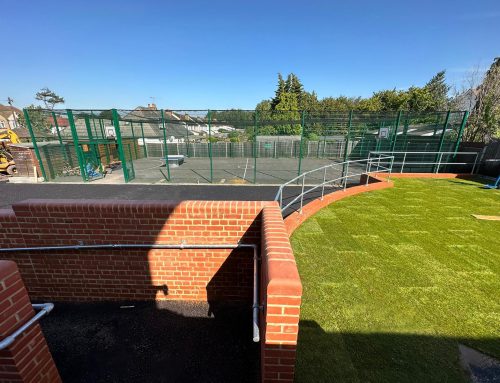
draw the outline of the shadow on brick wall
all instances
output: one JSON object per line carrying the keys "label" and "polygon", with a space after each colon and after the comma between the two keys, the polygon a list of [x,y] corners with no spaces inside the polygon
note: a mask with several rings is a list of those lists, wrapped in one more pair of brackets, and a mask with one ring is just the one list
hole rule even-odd
{"label": "shadow on brick wall", "polygon": [[[32,301],[56,301],[55,309],[42,323],[47,340],[64,381],[122,382],[151,381],[201,381],[212,382],[258,381],[258,348],[252,341],[252,311],[253,253],[251,249],[220,250],[150,250],[145,249],[60,250],[2,254],[2,258],[17,262]],[[12,213],[6,213],[10,221],[7,236],[0,238],[1,244],[11,247],[37,246],[162,243],[258,243],[260,239],[260,217],[230,224],[222,222],[212,231],[210,222],[195,221],[189,215],[179,216],[177,204],[149,201],[83,201],[75,207],[75,201],[28,200],[14,205]],[[0,217],[0,227],[6,224]],[[7,242],[7,237],[16,240]]]}

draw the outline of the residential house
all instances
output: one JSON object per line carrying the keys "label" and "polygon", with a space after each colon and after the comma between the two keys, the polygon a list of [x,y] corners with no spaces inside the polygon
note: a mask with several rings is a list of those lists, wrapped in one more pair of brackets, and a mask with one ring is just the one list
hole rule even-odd
{"label": "residential house", "polygon": [[19,128],[19,116],[23,113],[20,109],[13,107],[0,104],[0,129],[11,129],[13,130]]}

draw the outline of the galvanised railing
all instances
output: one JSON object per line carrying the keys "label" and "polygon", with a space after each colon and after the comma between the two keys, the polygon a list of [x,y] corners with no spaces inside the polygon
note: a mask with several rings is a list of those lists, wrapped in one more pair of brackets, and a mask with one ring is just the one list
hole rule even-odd
{"label": "galvanised railing", "polygon": [[[479,161],[480,152],[441,152],[395,151],[371,151],[368,158],[374,156],[387,155],[393,157],[392,164],[395,168],[401,166],[399,170],[400,174],[404,172],[404,167],[417,167],[432,166],[432,173],[439,173],[441,167],[446,165],[461,166],[471,166],[470,174],[474,174]],[[454,160],[458,157],[456,156],[470,158],[470,161],[464,162],[458,162]],[[383,163],[388,161],[382,161]]]}
{"label": "galvanised railing", "polygon": [[[350,160],[342,162],[335,162],[319,168],[305,172],[283,184],[280,186],[275,198],[279,203],[282,212],[299,202],[299,213],[302,213],[302,209],[304,204],[304,197],[316,190],[322,189],[320,199],[324,199],[325,187],[333,187],[345,190],[349,179],[366,175],[366,186],[369,182],[370,174],[385,173],[389,173],[388,180],[392,171],[393,156],[381,153],[367,159],[357,160]],[[295,196],[288,202],[284,205],[284,189],[293,185],[301,185],[301,193]],[[329,176],[328,171],[335,172]],[[316,182],[322,179],[321,183]],[[341,176],[337,176],[339,172]],[[309,178],[309,182],[305,181]]]}

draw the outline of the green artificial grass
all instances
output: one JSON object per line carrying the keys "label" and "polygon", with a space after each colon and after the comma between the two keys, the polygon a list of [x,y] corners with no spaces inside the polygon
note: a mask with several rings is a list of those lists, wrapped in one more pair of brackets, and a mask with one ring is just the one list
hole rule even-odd
{"label": "green artificial grass", "polygon": [[500,359],[500,221],[483,221],[475,219],[471,214],[500,215],[500,190],[483,190],[480,183],[456,179],[396,179],[394,188],[370,192],[344,199],[325,208],[305,222],[293,235],[291,239],[304,289],[298,346],[296,382],[466,382],[467,378],[459,364],[458,344],[462,343]]}

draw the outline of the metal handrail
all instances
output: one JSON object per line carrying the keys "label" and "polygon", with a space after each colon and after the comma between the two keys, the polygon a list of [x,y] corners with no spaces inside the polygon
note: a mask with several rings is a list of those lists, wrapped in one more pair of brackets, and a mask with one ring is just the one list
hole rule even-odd
{"label": "metal handrail", "polygon": [[[404,165],[437,165],[434,170],[434,173],[439,173],[439,170],[442,165],[472,165],[471,174],[475,174],[474,173],[476,169],[480,152],[440,152],[410,151],[370,151],[368,158],[370,158],[372,154],[380,156],[381,155],[392,155],[394,158],[394,155],[403,154],[403,161],[393,161],[393,165],[401,165],[400,173],[403,173]],[[443,162],[443,155],[474,155],[474,162]],[[427,155],[436,155],[436,160],[432,162],[428,161],[408,161],[407,158],[408,155]]]}
{"label": "metal handrail", "polygon": [[36,310],[41,310],[29,320],[10,335],[4,338],[0,343],[0,350],[4,349],[11,345],[16,339],[20,335],[38,321],[42,317],[47,314],[51,312],[54,307],[54,303],[45,303],[41,304],[32,304],[32,307]]}
{"label": "metal handrail", "polygon": [[[288,181],[280,186],[274,200],[279,202],[280,208],[282,213],[288,208],[300,200],[300,207],[299,212],[302,213],[303,204],[304,200],[304,196],[313,191],[321,188],[321,200],[323,199],[325,187],[336,182],[343,181],[343,189],[347,189],[347,180],[352,177],[356,177],[366,175],[368,184],[369,175],[376,173],[389,173],[388,181],[392,171],[392,167],[394,156],[387,155],[382,153],[375,157],[358,160],[350,160],[342,162],[335,162],[303,173]],[[283,203],[283,192],[285,188],[292,184],[301,184],[301,193],[285,205]],[[312,186],[305,190],[306,185],[305,181],[307,176],[323,170],[323,182]],[[327,170],[333,168],[342,166],[342,176],[327,180]],[[366,163],[365,172],[349,174],[349,167],[353,164],[362,164]],[[388,166],[381,165],[382,160],[390,160]],[[375,167],[374,171],[371,167]]]}
{"label": "metal handrail", "polygon": [[[230,249],[249,248],[253,249],[253,297],[252,314],[253,342],[260,342],[259,315],[261,307],[259,304],[259,278],[258,263],[259,259],[258,252],[258,244],[239,243],[235,244],[187,244],[182,242],[179,244],[115,244],[117,243],[103,244],[75,245],[37,246],[33,247],[0,248],[0,253],[24,252],[29,251],[43,251],[66,250],[75,250],[126,249],[177,249],[181,250],[186,249]],[[33,305],[34,308],[39,305]]]}

